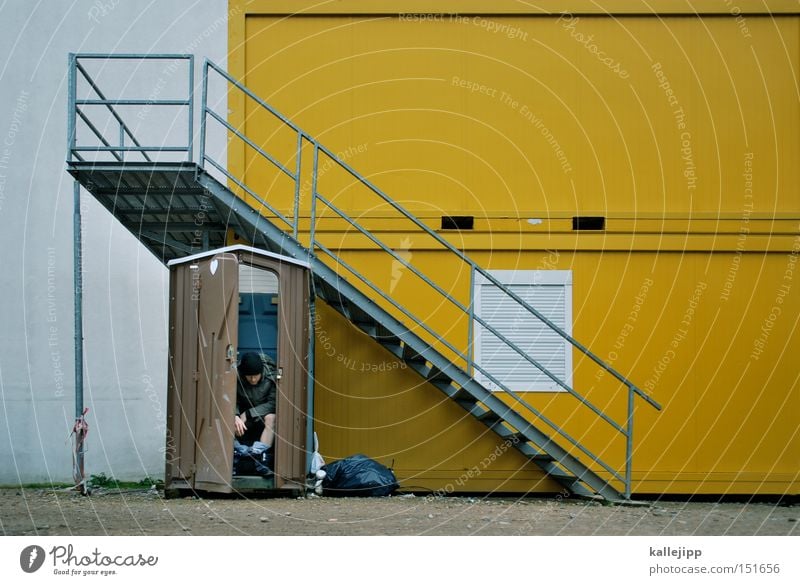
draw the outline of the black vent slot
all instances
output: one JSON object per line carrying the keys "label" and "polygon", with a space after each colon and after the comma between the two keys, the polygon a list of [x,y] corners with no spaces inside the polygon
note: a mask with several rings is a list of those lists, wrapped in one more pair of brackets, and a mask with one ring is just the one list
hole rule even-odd
{"label": "black vent slot", "polygon": [[474,227],[474,216],[442,216],[441,221],[441,230],[472,230]]}
{"label": "black vent slot", "polygon": [[601,231],[605,229],[605,217],[599,216],[576,216],[572,218],[572,229],[576,231],[582,230],[591,231]]}

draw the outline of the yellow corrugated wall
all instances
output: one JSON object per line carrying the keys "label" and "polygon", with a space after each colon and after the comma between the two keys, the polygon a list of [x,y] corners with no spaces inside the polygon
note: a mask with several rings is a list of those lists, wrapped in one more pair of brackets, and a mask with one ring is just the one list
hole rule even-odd
{"label": "yellow corrugated wall", "polygon": [[[242,2],[231,0],[229,66],[233,74],[436,229],[443,214],[476,216],[474,232],[447,236],[486,269],[572,269],[574,335],[665,405],[661,414],[637,401],[633,490],[642,493],[798,493],[800,402],[797,362],[800,303],[797,263],[800,238],[798,63],[800,21],[791,2],[769,2],[769,16],[761,3],[693,3],[699,14],[678,13],[672,2],[611,2],[605,13],[582,1],[558,4],[568,15],[537,13],[511,2],[391,2]],[[322,303],[317,326],[316,426],[324,455],[331,459],[362,451],[394,466],[405,485],[471,491],[556,490],[556,486],[512,450],[491,459],[499,440]],[[362,220],[464,303],[469,300],[469,272],[381,206],[377,198],[321,159],[319,191]],[[461,349],[466,346],[466,323],[414,277],[333,220],[323,224],[323,239]],[[564,394],[530,393],[525,397],[593,450],[621,463],[625,442]],[[282,160],[292,161],[296,137],[235,96],[229,102],[231,121]],[[254,162],[253,155],[231,142],[229,165],[282,211],[291,211],[294,186]],[[575,353],[574,385],[619,420],[625,418],[625,390]],[[572,232],[573,215],[606,216],[603,233]],[[308,216],[308,197],[302,197],[301,211]]]}

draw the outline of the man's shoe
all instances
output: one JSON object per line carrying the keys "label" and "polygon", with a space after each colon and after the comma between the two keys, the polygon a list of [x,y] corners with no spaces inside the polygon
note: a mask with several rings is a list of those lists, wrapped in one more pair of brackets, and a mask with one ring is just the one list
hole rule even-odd
{"label": "man's shoe", "polygon": [[258,459],[255,459],[254,466],[255,472],[264,477],[268,477],[273,475],[272,467]]}

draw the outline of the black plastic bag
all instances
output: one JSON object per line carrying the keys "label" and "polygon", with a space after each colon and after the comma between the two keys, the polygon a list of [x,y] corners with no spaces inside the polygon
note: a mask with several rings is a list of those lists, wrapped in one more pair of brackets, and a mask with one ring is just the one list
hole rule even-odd
{"label": "black plastic bag", "polygon": [[370,497],[388,496],[399,487],[394,473],[387,467],[369,458],[362,454],[358,454],[347,458],[330,463],[322,468],[327,474],[322,483],[323,493],[329,496],[347,496]]}

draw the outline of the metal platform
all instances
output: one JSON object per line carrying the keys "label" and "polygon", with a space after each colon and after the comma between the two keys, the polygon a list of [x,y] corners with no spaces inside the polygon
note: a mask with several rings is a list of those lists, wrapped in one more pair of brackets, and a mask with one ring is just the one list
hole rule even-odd
{"label": "metal platform", "polygon": [[123,162],[99,162],[69,161],[66,170],[130,232],[164,264],[171,260],[226,245],[226,235],[229,229],[262,249],[277,253],[283,253],[284,249],[253,226],[254,210],[235,197],[221,197],[213,195],[228,190],[195,163]]}

